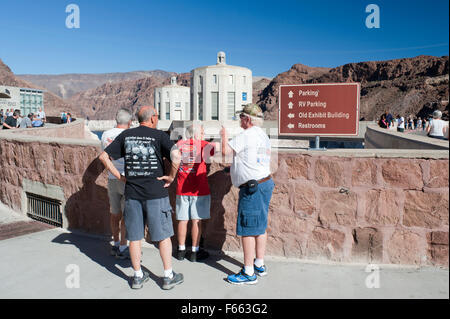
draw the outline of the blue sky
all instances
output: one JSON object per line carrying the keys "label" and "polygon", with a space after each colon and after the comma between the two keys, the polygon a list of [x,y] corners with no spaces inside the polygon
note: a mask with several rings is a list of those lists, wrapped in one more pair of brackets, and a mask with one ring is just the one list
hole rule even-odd
{"label": "blue sky", "polygon": [[[227,63],[251,68],[254,76],[274,76],[289,69],[295,62],[311,66],[336,67],[345,63],[411,57],[424,54],[440,56],[449,54],[449,0],[410,1],[398,0],[366,0],[260,1],[173,0],[169,1],[143,0],[108,0],[8,1],[0,0],[0,58],[17,74],[101,73],[159,69],[179,73],[188,72],[199,66],[215,64],[217,51],[226,51]],[[66,6],[73,3],[80,7],[80,29],[66,29]],[[366,6],[373,3],[380,7],[380,29],[366,27]]]}

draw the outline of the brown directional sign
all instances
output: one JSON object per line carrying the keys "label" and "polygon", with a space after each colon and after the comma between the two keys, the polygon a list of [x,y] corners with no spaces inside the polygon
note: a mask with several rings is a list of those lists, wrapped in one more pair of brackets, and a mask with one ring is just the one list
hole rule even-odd
{"label": "brown directional sign", "polygon": [[281,85],[279,89],[279,135],[329,136],[358,136],[359,124],[360,83],[328,83],[326,84]]}

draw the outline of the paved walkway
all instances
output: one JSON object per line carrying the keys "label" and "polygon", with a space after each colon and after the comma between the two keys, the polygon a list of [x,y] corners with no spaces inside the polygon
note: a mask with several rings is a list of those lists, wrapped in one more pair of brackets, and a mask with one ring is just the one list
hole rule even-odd
{"label": "paved walkway", "polygon": [[[194,263],[173,259],[173,267],[176,272],[183,272],[186,282],[169,291],[161,290],[162,265],[158,250],[145,242],[143,252],[143,267],[151,272],[151,279],[139,290],[132,290],[129,285],[129,278],[133,273],[130,261],[120,261],[109,255],[109,242],[103,239],[68,232],[59,228],[55,228],[7,239],[0,241],[0,298],[101,298],[210,299],[251,299],[349,298],[449,298],[449,270],[430,267],[422,268],[381,265],[378,273],[366,273],[366,265],[339,265],[315,263],[281,258],[265,258],[269,273],[268,277],[260,278],[256,286],[235,286],[225,282],[226,275],[239,271],[243,257],[238,254],[229,254],[221,256],[213,256],[205,263]],[[366,281],[374,285],[379,284],[379,288],[367,288]]]}

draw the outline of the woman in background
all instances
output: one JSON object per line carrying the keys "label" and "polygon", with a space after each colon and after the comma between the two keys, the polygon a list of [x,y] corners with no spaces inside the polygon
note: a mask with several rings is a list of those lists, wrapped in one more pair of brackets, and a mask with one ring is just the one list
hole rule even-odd
{"label": "woman in background", "polygon": [[440,139],[445,140],[446,138],[444,137],[447,132],[448,128],[448,124],[444,122],[441,118],[442,116],[442,112],[438,110],[437,110],[433,112],[433,118],[430,122],[427,128],[427,135],[432,138]]}

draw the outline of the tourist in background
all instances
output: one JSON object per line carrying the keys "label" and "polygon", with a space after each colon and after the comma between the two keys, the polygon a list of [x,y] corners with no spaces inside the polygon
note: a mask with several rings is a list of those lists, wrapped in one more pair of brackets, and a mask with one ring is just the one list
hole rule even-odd
{"label": "tourist in background", "polygon": [[433,118],[431,122],[429,124],[427,130],[427,135],[432,138],[440,139],[445,140],[445,134],[447,133],[448,129],[448,124],[444,122],[441,118],[442,116],[442,112],[438,110],[437,110],[433,112]]}
{"label": "tourist in background", "polygon": [[72,121],[72,117],[71,113],[67,113],[66,123],[71,123]]}
{"label": "tourist in background", "polygon": [[39,108],[39,110],[36,115],[37,115],[37,116],[44,124],[46,121],[46,115],[44,111],[43,112],[42,108]]}
{"label": "tourist in background", "polygon": [[42,120],[35,115],[33,116],[32,127],[40,127],[44,126],[44,124]]}
{"label": "tourist in background", "polygon": [[3,129],[16,129],[18,125],[18,119],[20,115],[20,111],[19,110],[15,110],[12,114],[11,116],[8,116],[3,124]]}
{"label": "tourist in background", "polygon": [[271,178],[270,165],[271,144],[269,138],[261,128],[263,121],[263,111],[255,104],[247,104],[239,115],[240,119],[240,126],[245,130],[228,142],[226,129],[223,127],[221,131],[222,145],[222,151],[223,155],[233,154],[233,161],[230,172],[232,184],[240,189],[239,193],[237,223],[237,235],[242,237],[242,243],[244,254],[244,266],[240,272],[227,277],[228,282],[235,284],[257,284],[257,275],[263,276],[268,274],[264,261],[265,249],[267,241],[267,229],[269,205],[274,187],[274,183]]}
{"label": "tourist in background", "polygon": [[382,114],[380,119],[379,122],[379,126],[382,128],[388,128],[389,125],[388,124],[386,120],[386,115],[384,114]]}
{"label": "tourist in background", "polygon": [[2,125],[4,120],[4,111],[2,108],[0,111],[0,125]]}
{"label": "tourist in background", "polygon": [[65,124],[67,121],[67,115],[65,111],[62,111],[61,116],[61,120],[62,124]]}
{"label": "tourist in background", "polygon": [[389,129],[393,124],[393,116],[389,111],[386,116],[386,121]]}
{"label": "tourist in background", "polygon": [[[132,289],[140,289],[149,279],[150,274],[146,271],[142,271],[140,263],[141,253],[141,245],[145,235],[145,226],[147,226],[151,241],[157,242],[164,269],[163,289],[170,289],[184,281],[183,275],[172,270],[172,245],[171,238],[174,234],[172,220],[172,210],[169,199],[168,188],[175,178],[180,164],[180,154],[178,150],[165,132],[156,129],[158,121],[157,111],[153,107],[144,106],[138,109],[137,117],[141,126],[123,131],[104,151],[99,158],[105,166],[116,178],[126,182],[125,189],[125,202],[124,215],[127,238],[130,242],[129,249],[132,266],[135,272],[132,283]],[[125,177],[119,173],[109,157],[116,160],[125,157]],[[165,175],[164,157],[171,163],[170,175]]]}
{"label": "tourist in background", "polygon": [[[120,259],[130,258],[129,249],[127,245],[125,222],[123,215],[125,199],[125,184],[123,180],[118,179],[111,173],[109,173],[107,186],[110,206],[110,223],[114,244],[111,248],[110,254]],[[127,109],[121,107],[116,114],[116,127],[106,131],[102,134],[101,141],[102,150],[105,150],[107,146],[109,146],[119,134],[130,127],[132,122],[132,113]],[[124,176],[124,158],[120,158],[117,160],[113,160],[112,162],[120,174]]]}
{"label": "tourist in background", "polygon": [[413,118],[414,117],[410,116],[408,122],[408,126],[410,130],[414,130],[414,127]]}
{"label": "tourist in background", "polygon": [[397,131],[400,132],[404,132],[405,126],[405,122],[404,117],[402,117],[399,115],[397,115]]}
{"label": "tourist in background", "polygon": [[189,258],[191,262],[201,261],[209,257],[209,253],[199,247],[202,230],[202,221],[210,218],[211,195],[207,177],[207,162],[210,163],[210,157],[214,155],[215,145],[204,141],[204,127],[200,124],[194,123],[187,128],[187,139],[178,141],[177,146],[181,154],[181,161],[177,177],[176,204],[176,216],[178,223],[178,230],[177,234],[178,242],[177,260],[184,260],[186,253],[186,248],[185,246],[188,222],[191,221],[191,230],[192,246]]}
{"label": "tourist in background", "polygon": [[19,128],[32,128],[32,125],[33,113],[29,113],[27,116],[27,117],[22,118],[21,122],[20,120]]}
{"label": "tourist in background", "polygon": [[427,119],[424,117],[422,123],[422,130],[425,131],[428,125]]}
{"label": "tourist in background", "polygon": [[418,130],[422,129],[422,123],[423,125],[422,120],[419,116],[417,119],[417,128]]}

